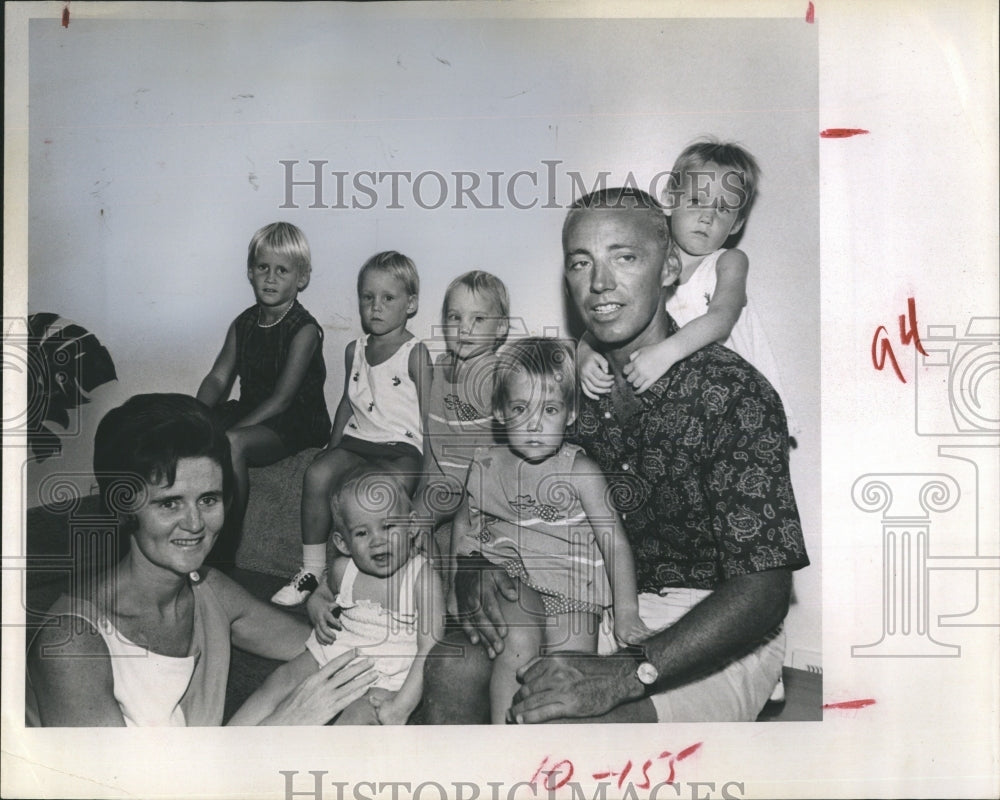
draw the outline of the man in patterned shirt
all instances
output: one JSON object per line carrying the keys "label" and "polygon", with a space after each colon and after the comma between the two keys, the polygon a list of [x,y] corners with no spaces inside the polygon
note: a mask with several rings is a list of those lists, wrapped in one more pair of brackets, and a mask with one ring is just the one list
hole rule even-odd
{"label": "man in patterned shirt", "polygon": [[[792,571],[808,564],[788,470],[787,426],[779,397],[765,379],[738,355],[716,343],[679,362],[642,394],[636,395],[622,373],[632,352],[678,331],[660,299],[660,284],[678,278],[679,266],[668,260],[669,232],[661,207],[645,193],[630,189],[612,189],[590,194],[573,205],[563,226],[566,289],[599,351],[607,358],[615,378],[614,390],[597,400],[581,399],[576,438],[606,473],[635,555],[641,614],[648,627],[659,631],[642,645],[605,657],[560,653],[540,657],[523,669],[510,712],[511,721],[753,721],[780,678],[785,647],[781,624],[787,612]],[[516,598],[505,572],[459,569],[457,589],[463,627],[471,642],[483,642],[489,654],[502,649],[506,628],[494,602],[496,592]],[[473,697],[482,690],[475,647],[465,658],[428,661],[430,673],[445,672],[454,699],[444,703],[433,688],[444,676],[428,674],[427,721],[474,722],[478,704],[466,698],[463,713],[453,688],[464,683]]]}

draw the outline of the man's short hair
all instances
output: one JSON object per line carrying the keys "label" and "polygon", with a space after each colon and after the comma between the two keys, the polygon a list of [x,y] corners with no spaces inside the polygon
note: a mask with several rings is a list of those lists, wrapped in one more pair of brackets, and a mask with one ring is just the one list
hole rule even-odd
{"label": "man's short hair", "polygon": [[644,211],[649,214],[656,227],[657,232],[666,245],[670,243],[669,228],[663,205],[646,192],[634,187],[613,187],[592,192],[578,199],[571,205],[564,222],[562,234],[564,249],[566,242],[566,233],[573,219],[583,210],[607,210],[632,209]]}

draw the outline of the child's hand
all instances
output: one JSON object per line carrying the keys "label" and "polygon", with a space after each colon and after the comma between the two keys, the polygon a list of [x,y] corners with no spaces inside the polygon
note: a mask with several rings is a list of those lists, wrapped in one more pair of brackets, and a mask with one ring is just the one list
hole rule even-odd
{"label": "child's hand", "polygon": [[404,708],[401,703],[397,702],[398,693],[382,689],[371,689],[369,693],[369,701],[373,707],[377,721],[382,725],[406,725],[412,710]]}
{"label": "child's hand", "polygon": [[306,606],[310,621],[315,631],[317,640],[322,645],[328,645],[333,643],[336,637],[336,631],[342,629],[339,620],[339,608],[335,604],[335,599],[332,591],[324,580],[310,596],[307,601]]}
{"label": "child's hand", "polygon": [[579,373],[581,387],[585,394],[592,399],[597,399],[599,395],[609,393],[614,383],[614,378],[609,373],[609,367],[606,358],[591,350],[587,352],[580,350]]}
{"label": "child's hand", "polygon": [[629,363],[624,366],[623,374],[638,394],[642,393],[654,383],[673,366],[675,360],[667,347],[663,347],[670,342],[662,342],[652,347],[641,347],[631,354]]}
{"label": "child's hand", "polygon": [[616,611],[614,628],[616,639],[621,643],[628,645],[638,644],[656,632],[647,627],[640,618],[637,612],[625,613],[621,614]]}

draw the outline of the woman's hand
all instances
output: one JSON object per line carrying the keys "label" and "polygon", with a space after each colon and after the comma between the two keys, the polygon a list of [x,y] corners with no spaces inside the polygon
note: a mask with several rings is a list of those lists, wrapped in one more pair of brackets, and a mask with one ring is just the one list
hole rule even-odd
{"label": "woman's hand", "polygon": [[335,603],[335,599],[332,591],[325,579],[309,597],[306,604],[310,621],[315,631],[317,641],[322,645],[332,644],[336,638],[336,631],[342,629],[338,618],[339,614],[339,608]]}
{"label": "woman's hand", "polygon": [[306,678],[281,701],[273,713],[264,719],[260,724],[273,725],[323,725],[364,694],[378,677],[370,659],[358,657],[356,649],[352,649],[332,660],[313,674]]}

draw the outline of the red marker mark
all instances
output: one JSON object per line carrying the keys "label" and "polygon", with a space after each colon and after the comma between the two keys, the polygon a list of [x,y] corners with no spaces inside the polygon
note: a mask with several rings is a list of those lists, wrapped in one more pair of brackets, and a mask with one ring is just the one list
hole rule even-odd
{"label": "red marker mark", "polygon": [[805,18],[805,21],[810,24],[813,24],[815,19],[815,10],[813,2],[809,2]]}
{"label": "red marker mark", "polygon": [[[886,327],[881,325],[876,329],[871,346],[871,358],[874,367],[880,371],[884,368],[888,359],[897,377],[903,383],[907,383],[893,351]],[[907,315],[899,315],[899,329],[901,342],[904,346],[913,342],[915,349],[924,356],[928,355],[921,343],[917,329],[917,322],[914,297],[907,300]]]}
{"label": "red marker mark", "polygon": [[853,710],[864,708],[876,704],[876,699],[870,698],[856,700],[825,704],[821,708],[826,709]]}
{"label": "red marker mark", "polygon": [[67,28],[69,27],[70,19],[69,2],[65,2],[62,12],[62,27]]}
{"label": "red marker mark", "polygon": [[820,138],[848,138],[858,135],[869,134],[869,130],[857,128],[829,128],[820,132]]}
{"label": "red marker mark", "polygon": [[[654,766],[654,761],[667,760],[666,765],[656,765],[661,768],[658,776],[666,780],[658,783],[673,783],[676,775],[676,764],[692,755],[701,748],[703,743],[699,742],[684,749],[675,755],[670,751],[662,751],[655,759],[651,757],[644,760],[640,769],[632,759],[627,759],[620,771],[610,768],[591,773],[594,780],[603,781],[612,778],[617,778],[618,789],[622,789],[627,781],[632,788],[648,789],[654,784],[649,772]],[[544,788],[550,792],[563,787],[569,782],[575,772],[575,765],[567,759],[551,763],[547,754],[530,780],[528,785],[537,786],[540,778]]]}

